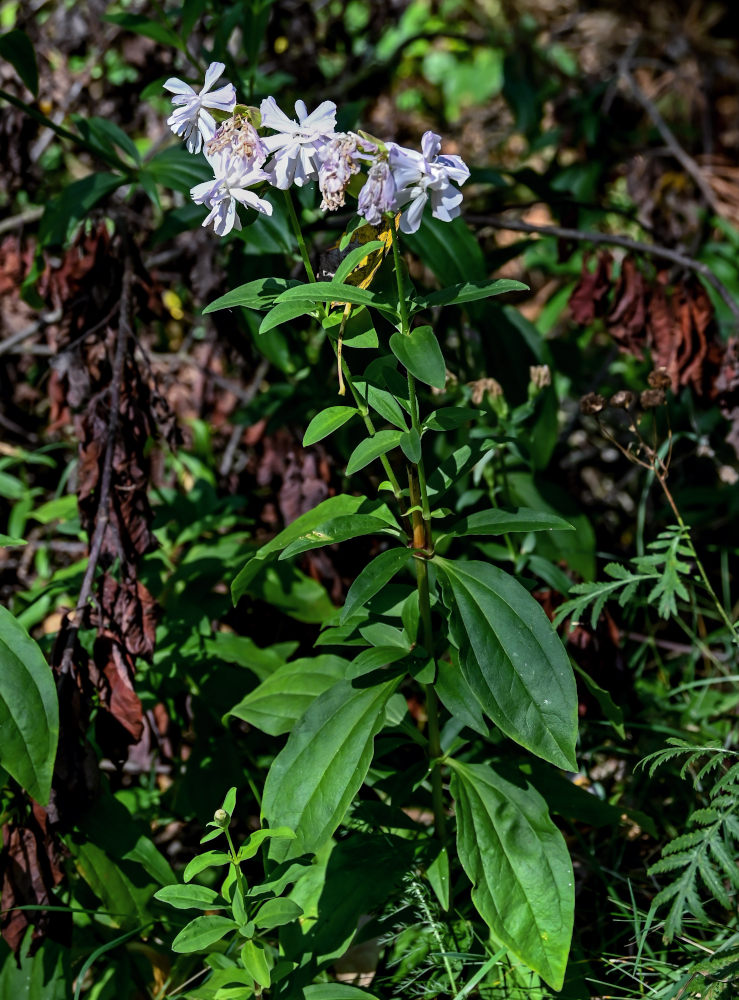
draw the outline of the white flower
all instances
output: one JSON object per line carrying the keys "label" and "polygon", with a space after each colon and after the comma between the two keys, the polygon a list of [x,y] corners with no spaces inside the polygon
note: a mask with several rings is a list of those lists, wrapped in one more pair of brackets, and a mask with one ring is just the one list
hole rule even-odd
{"label": "white flower", "polygon": [[276,134],[262,140],[268,151],[276,154],[267,167],[271,184],[280,189],[287,189],[294,182],[298,187],[318,178],[322,150],[334,134],[336,123],[336,106],[333,102],[325,101],[309,115],[305,103],[301,100],[296,101],[295,108],[298,120],[291,120],[281,111],[273,97],[268,97],[262,101],[260,108],[262,126],[275,130]]}
{"label": "white flower", "polygon": [[401,216],[399,227],[403,233],[414,233],[419,228],[425,204],[430,197],[433,216],[444,221],[450,221],[459,215],[463,195],[451,183],[463,184],[469,176],[469,170],[460,157],[455,155],[440,155],[441,137],[429,130],[422,138],[422,152],[405,148],[391,142],[387,143],[390,165],[397,190],[397,207],[407,206]]}
{"label": "white flower", "polygon": [[224,150],[208,158],[216,174],[212,180],[201,183],[191,189],[191,197],[196,204],[204,204],[210,208],[210,212],[201,225],[207,226],[212,220],[216,234],[223,237],[233,229],[239,230],[242,228],[236,209],[237,201],[263,214],[271,215],[273,210],[272,205],[248,189],[258,183],[268,180],[267,174],[259,168],[253,167],[241,157]]}
{"label": "white flower", "polygon": [[227,84],[212,92],[212,86],[224,72],[225,64],[214,61],[207,69],[203,88],[199,94],[188,84],[176,78],[169,78],[163,87],[176,95],[171,99],[176,108],[167,123],[175,134],[185,138],[188,151],[192,153],[200,152],[203,141],[211,139],[215,133],[217,123],[207,108],[228,112],[232,111],[236,103],[236,93],[233,84]]}
{"label": "white flower", "polygon": [[383,213],[390,211],[394,211],[396,206],[396,188],[394,179],[387,160],[377,159],[368,172],[367,180],[358,195],[358,214],[364,218],[368,224],[376,226],[381,225]]}

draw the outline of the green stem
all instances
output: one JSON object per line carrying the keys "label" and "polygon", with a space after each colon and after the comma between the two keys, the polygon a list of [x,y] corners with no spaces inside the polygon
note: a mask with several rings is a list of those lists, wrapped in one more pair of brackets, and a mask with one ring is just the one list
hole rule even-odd
{"label": "green stem", "polygon": [[[431,768],[432,800],[436,833],[445,846],[447,841],[446,818],[444,805],[442,776],[440,768],[441,750],[438,700],[433,682],[425,686],[428,733],[428,755]],[[431,615],[428,576],[428,560],[420,555],[416,560],[417,585],[419,597],[419,606],[424,646],[435,663],[433,629]]]}
{"label": "green stem", "polygon": [[400,255],[399,242],[394,218],[391,217],[389,224],[391,234],[393,254],[401,317],[401,332],[405,334],[409,333],[409,320],[407,302],[402,271],[402,263]]}
{"label": "green stem", "polygon": [[312,266],[303,234],[295,209],[291,193],[289,189],[283,191],[284,198],[292,228],[297,241],[300,253],[306,272],[309,282],[313,283],[317,280]]}
{"label": "green stem", "polygon": [[659,469],[655,467],[655,474],[668,502],[689,546],[701,579],[716,608],[721,619],[733,636],[735,642],[739,642],[739,635],[736,624],[732,622],[714,590],[709,580],[702,562],[699,557],[692,540],[690,529],[685,523],[666,483],[664,473]]}
{"label": "green stem", "polygon": [[243,874],[241,871],[237,853],[227,826],[224,830],[230,850],[231,859],[236,871],[237,883],[243,900],[246,900],[246,889]]}
{"label": "green stem", "polygon": [[[394,220],[391,220],[390,225],[396,281],[400,313],[402,335],[409,335],[410,331],[408,310],[405,285],[403,276],[398,237]],[[426,535],[426,543],[424,547],[431,551],[430,508],[428,497],[424,465],[422,457],[417,464],[417,477]],[[414,376],[407,371],[407,378],[412,426],[420,440],[421,432],[419,409]]]}
{"label": "green stem", "polygon": [[[376,430],[365,403],[355,386],[345,359],[342,357],[342,370],[346,384],[347,384],[370,437],[375,436]],[[395,499],[401,506],[402,492],[400,485],[386,455],[381,455],[380,460],[386,475],[391,485]],[[338,356],[338,347],[331,341],[335,351]]]}
{"label": "green stem", "polygon": [[[313,283],[317,281],[310,259],[300,223],[297,216],[290,191],[285,189],[284,196],[290,221],[300,252],[309,282]],[[367,430],[371,438],[377,432],[365,405],[354,385],[347,363],[342,357],[342,372]],[[383,455],[380,460],[397,502],[401,502],[402,490],[387,457]],[[338,357],[338,347],[331,341],[335,352]],[[325,312],[325,307],[321,305],[321,309]]]}

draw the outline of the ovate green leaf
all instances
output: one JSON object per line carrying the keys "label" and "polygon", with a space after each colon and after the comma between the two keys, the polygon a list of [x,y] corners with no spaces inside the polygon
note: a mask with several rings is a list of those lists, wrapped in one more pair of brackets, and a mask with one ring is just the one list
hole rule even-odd
{"label": "ovate green leaf", "polygon": [[386,521],[368,514],[356,514],[350,515],[340,515],[323,522],[308,531],[288,544],[279,556],[280,560],[291,558],[303,552],[362,536],[393,531]]}
{"label": "ovate green leaf", "polygon": [[218,893],[207,887],[196,885],[170,885],[162,888],[154,894],[154,898],[178,909],[222,909],[224,905],[219,899]]}
{"label": "ovate green leaf", "polygon": [[354,514],[366,502],[366,498],[340,494],[324,501],[312,510],[300,516],[270,541],[261,547],[246,563],[233,582],[232,587],[232,597],[235,604],[245,592],[252,581],[265,565],[267,560],[274,557],[295,539],[331,517],[346,514]]}
{"label": "ovate green leaf", "polygon": [[285,290],[298,286],[301,284],[293,279],[271,277],[257,279],[237,287],[214,301],[204,308],[203,313],[206,314],[228,308],[245,307],[257,310],[267,310],[273,305],[275,301]]}
{"label": "ovate green leaf", "polygon": [[390,338],[389,345],[393,353],[409,372],[420,381],[439,389],[444,389],[446,378],[446,367],[443,355],[432,327],[427,325],[413,328],[409,334],[394,333]]}
{"label": "ovate green leaf", "polygon": [[351,475],[365,467],[373,461],[399,445],[402,434],[399,430],[387,430],[379,430],[375,435],[360,442],[352,453],[346,467],[346,474]]}
{"label": "ovate green leaf", "polygon": [[275,759],[268,774],[264,790],[262,812],[270,827],[285,825],[296,831],[296,841],[274,845],[271,853],[279,860],[318,850],[336,830],[365,777],[372,759],[374,737],[383,725],[385,704],[397,685],[397,680],[370,688],[354,688],[350,682],[342,680],[315,700],[292,732],[285,746]]}
{"label": "ovate green leaf", "polygon": [[316,415],[310,422],[305,432],[303,440],[303,446],[308,447],[323,439],[345,424],[349,420],[359,412],[354,407],[337,405],[326,408]]}
{"label": "ovate green leaf", "polygon": [[507,511],[495,509],[473,513],[457,521],[445,534],[460,537],[466,535],[497,535],[507,533],[552,530],[573,530],[572,525],[556,515],[526,508],[521,508],[515,511]]}
{"label": "ovate green leaf", "polygon": [[577,698],[574,676],[567,654],[543,609],[515,579],[495,566],[477,561],[457,562],[436,557],[434,561],[441,572],[445,603],[451,613],[452,637],[459,651],[462,669],[484,712],[506,735],[542,758],[568,770],[576,770]]}
{"label": "ovate green leaf", "polygon": [[574,905],[574,881],[571,861],[562,835],[550,818],[545,801],[533,787],[523,781],[509,781],[487,765],[452,763],[451,787],[457,814],[457,843],[460,860],[473,885],[472,899],[496,941],[538,974],[556,991],[562,987],[572,934]]}
{"label": "ovate green leaf", "polygon": [[197,917],[184,927],[172,942],[171,949],[176,953],[189,953],[206,949],[220,940],[231,931],[236,929],[237,925],[235,921],[224,916],[215,915]]}
{"label": "ovate green leaf", "polygon": [[211,867],[216,867],[224,865],[229,862],[229,855],[223,852],[217,851],[209,851],[195,857],[189,862],[184,871],[183,876],[184,882],[190,882],[194,876]]}
{"label": "ovate green leaf", "polygon": [[266,901],[260,908],[254,919],[256,926],[262,929],[267,930],[289,923],[302,915],[303,911],[302,907],[289,898],[274,898]]}
{"label": "ovate green leaf", "polygon": [[263,947],[252,940],[247,940],[243,946],[241,952],[242,963],[255,981],[265,989],[269,987],[271,979],[269,964]]}
{"label": "ovate green leaf", "polygon": [[312,283],[306,283],[297,287],[288,289],[279,296],[277,302],[299,302],[314,303],[319,302],[341,304],[350,304],[376,308],[393,318],[397,317],[395,306],[372,291],[348,284],[334,281],[325,282],[319,281]]}

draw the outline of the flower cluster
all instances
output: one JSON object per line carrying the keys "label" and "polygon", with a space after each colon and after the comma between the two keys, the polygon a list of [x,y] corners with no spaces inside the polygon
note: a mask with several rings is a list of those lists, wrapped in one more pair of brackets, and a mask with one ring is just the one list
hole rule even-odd
{"label": "flower cluster", "polygon": [[[295,120],[286,115],[271,96],[262,101],[260,131],[273,134],[261,134],[247,117],[236,111],[236,91],[231,83],[212,91],[226,66],[216,61],[209,66],[199,95],[190,85],[172,77],[163,86],[173,94],[174,112],[167,121],[174,133],[184,138],[190,153],[203,152],[214,173],[213,178],[192,188],[192,200],[210,209],[203,226],[213,222],[216,233],[222,236],[241,226],[236,207],[237,202],[270,216],[273,206],[251,189],[263,183],[283,190],[317,180],[323,197],[321,209],[334,210],[343,206],[351,180],[367,166],[366,180],[358,193],[358,214],[371,224],[379,225],[385,213],[401,211],[399,226],[404,234],[418,231],[426,202],[430,202],[433,216],[447,222],[459,215],[463,195],[458,187],[469,178],[469,169],[458,155],[441,154],[441,137],[430,131],[423,135],[420,152],[391,142],[382,143],[355,132],[336,132],[336,104],[326,100],[310,113],[302,99],[295,102]],[[208,108],[227,116],[218,127]]]}

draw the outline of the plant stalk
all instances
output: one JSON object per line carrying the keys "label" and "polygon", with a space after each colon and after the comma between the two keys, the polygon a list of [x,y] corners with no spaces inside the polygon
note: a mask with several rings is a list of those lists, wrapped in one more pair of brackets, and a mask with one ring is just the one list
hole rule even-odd
{"label": "plant stalk", "polygon": [[[439,719],[439,706],[434,683],[425,684],[426,707],[428,730],[428,753],[431,769],[432,803],[436,833],[444,846],[447,842],[447,831],[440,760],[442,756]],[[436,665],[431,617],[428,577],[428,560],[422,556],[417,556],[416,561],[417,584],[419,597],[419,607],[423,632],[424,645]]]}

